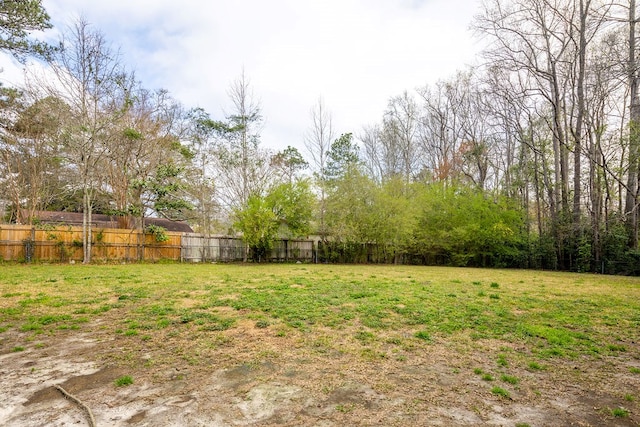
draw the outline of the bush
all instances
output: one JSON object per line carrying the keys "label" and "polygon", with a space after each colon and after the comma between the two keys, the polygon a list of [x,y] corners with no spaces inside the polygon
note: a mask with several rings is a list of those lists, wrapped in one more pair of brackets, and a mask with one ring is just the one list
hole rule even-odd
{"label": "bush", "polygon": [[152,234],[157,242],[165,242],[169,240],[169,236],[166,233],[166,229],[163,227],[151,224],[146,226],[145,231],[148,233]]}

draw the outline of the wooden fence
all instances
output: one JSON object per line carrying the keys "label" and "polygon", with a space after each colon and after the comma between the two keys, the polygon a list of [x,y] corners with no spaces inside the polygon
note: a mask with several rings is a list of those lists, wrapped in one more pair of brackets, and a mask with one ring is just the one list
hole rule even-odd
{"label": "wooden fence", "polygon": [[[171,260],[189,262],[225,262],[242,261],[245,257],[246,247],[239,237],[211,236],[193,233],[165,232],[170,240],[158,243],[153,235],[135,229],[92,229],[92,260],[97,261],[146,261]],[[0,225],[0,260],[11,261],[34,261],[57,262],[82,261],[83,256],[82,243],[82,229],[78,227],[63,226],[51,227],[38,227],[15,225]],[[312,240],[279,240],[274,246],[269,261],[304,261],[309,262],[315,260],[315,246]]]}
{"label": "wooden fence", "polygon": [[221,236],[213,236],[190,233],[185,233],[182,237],[182,261],[195,262],[209,262],[220,261],[224,262],[243,261],[245,254],[245,246],[241,239]]}
{"label": "wooden fence", "polygon": [[314,261],[316,252],[315,249],[315,242],[310,240],[280,240],[276,242],[272,251],[271,260],[286,261]]}
{"label": "wooden fence", "polygon": [[[8,225],[0,225],[0,256],[3,260],[22,261],[45,261],[54,262],[81,261],[83,257],[82,240],[82,228],[66,226],[48,227],[39,227]],[[97,261],[136,261],[141,260],[180,259],[181,245],[181,233],[166,232],[170,240],[163,242],[156,242],[153,235],[134,230],[114,229],[92,229],[92,258]]]}

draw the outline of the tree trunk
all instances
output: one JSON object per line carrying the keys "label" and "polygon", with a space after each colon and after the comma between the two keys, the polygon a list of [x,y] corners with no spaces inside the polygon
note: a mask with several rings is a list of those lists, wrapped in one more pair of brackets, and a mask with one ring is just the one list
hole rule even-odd
{"label": "tree trunk", "polygon": [[91,226],[92,218],[92,195],[87,183],[83,191],[83,225],[82,229],[83,241],[83,263],[88,265],[91,261],[91,254],[92,244],[91,246],[92,234]]}
{"label": "tree trunk", "polygon": [[579,35],[578,58],[578,71],[576,93],[577,91],[577,111],[574,135],[574,169],[573,188],[574,192],[573,203],[573,221],[574,237],[579,239],[581,232],[581,195],[582,191],[581,178],[582,135],[583,124],[585,112],[585,90],[584,85],[586,69],[586,54],[587,44],[586,37],[587,13],[590,6],[590,0],[587,0],[585,5],[584,0],[580,0],[580,18]]}
{"label": "tree trunk", "polygon": [[630,0],[629,15],[629,46],[628,81],[630,88],[630,105],[628,169],[626,192],[625,211],[626,218],[629,235],[629,246],[634,249],[638,249],[638,176],[640,172],[639,158],[640,154],[640,99],[638,99],[639,76],[637,71],[636,46],[635,37],[636,39],[636,0]]}

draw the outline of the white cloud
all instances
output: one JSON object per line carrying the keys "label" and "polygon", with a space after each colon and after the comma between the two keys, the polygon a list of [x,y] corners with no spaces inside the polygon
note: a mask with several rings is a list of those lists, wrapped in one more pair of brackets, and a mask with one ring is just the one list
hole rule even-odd
{"label": "white cloud", "polygon": [[266,122],[262,136],[264,145],[279,149],[291,144],[302,149],[302,136],[309,125],[309,111],[320,95],[332,113],[338,132],[359,132],[363,125],[378,121],[390,97],[449,76],[473,60],[475,49],[468,27],[480,0],[269,0],[202,1],[192,0],[113,0],[106,2],[79,0],[45,0],[44,5],[58,29],[82,14],[122,50],[124,61],[133,68],[147,87],[168,89],[172,95],[188,107],[201,106],[218,118],[228,103],[227,88],[244,68],[262,105]]}

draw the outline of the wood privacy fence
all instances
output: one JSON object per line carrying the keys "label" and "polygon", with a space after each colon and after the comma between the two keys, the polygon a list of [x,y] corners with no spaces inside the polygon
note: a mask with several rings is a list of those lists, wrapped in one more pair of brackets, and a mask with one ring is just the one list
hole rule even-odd
{"label": "wood privacy fence", "polygon": [[[181,260],[194,262],[213,261],[231,262],[236,261],[242,261],[245,257],[245,253],[246,247],[243,241],[239,238],[224,236],[213,236],[191,233],[183,233],[181,247]],[[313,261],[315,256],[315,246],[314,241],[308,240],[277,240],[267,261]],[[252,254],[247,254],[250,259]]]}
{"label": "wood privacy fence", "polygon": [[[166,232],[169,239],[164,242],[157,242],[152,234],[135,229],[92,229],[93,236],[92,257],[93,261],[148,261],[169,260],[191,262],[231,262],[244,260],[246,247],[241,239],[236,237],[212,236],[192,233]],[[35,261],[58,262],[81,261],[83,253],[82,246],[82,228],[69,226],[45,227],[38,227],[15,225],[0,225],[0,260],[11,261]],[[275,245],[268,261],[315,261],[315,243],[310,240],[278,240]]]}

